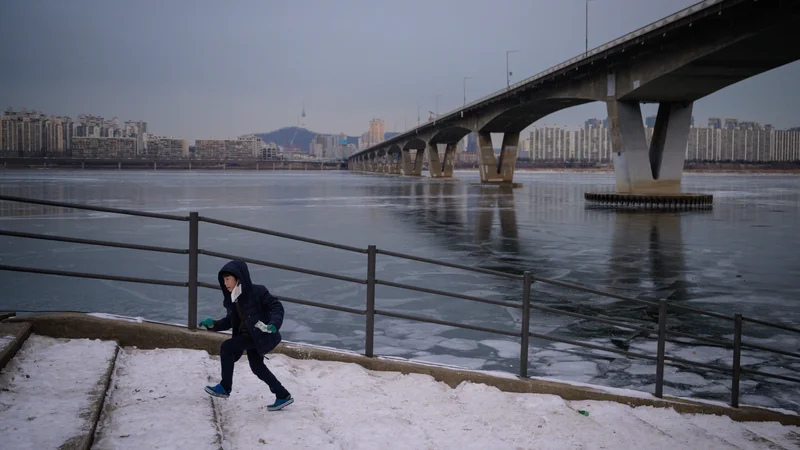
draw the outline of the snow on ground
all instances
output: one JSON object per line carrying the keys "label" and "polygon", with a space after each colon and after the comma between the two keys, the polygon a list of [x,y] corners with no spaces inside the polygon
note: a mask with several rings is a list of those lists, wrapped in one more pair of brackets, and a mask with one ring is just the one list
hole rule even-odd
{"label": "snow on ground", "polygon": [[[111,413],[102,425],[95,448],[221,448],[342,449],[406,448],[503,449],[532,448],[553,449],[598,448],[796,448],[800,429],[773,423],[737,423],[723,416],[680,415],[672,410],[647,407],[634,408],[611,402],[569,401],[550,395],[505,393],[487,385],[464,383],[454,390],[426,375],[369,371],[355,364],[312,360],[295,360],[276,353],[266,363],[295,397],[295,403],[281,412],[269,412],[265,407],[275,399],[266,386],[250,372],[246,355],[236,364],[233,391],[230,399],[212,399],[203,392],[204,385],[218,382],[219,361],[200,351],[175,349],[143,351],[125,348],[120,355],[108,404]],[[578,410],[589,411],[589,416],[581,415]]]}
{"label": "snow on ground", "polygon": [[0,433],[3,449],[52,449],[57,448],[72,438],[89,431],[91,425],[87,420],[87,413],[92,395],[107,369],[117,347],[114,342],[83,339],[73,340],[57,339],[33,335],[27,339],[18,353],[0,373]]}
{"label": "snow on ground", "polygon": [[210,399],[202,390],[210,381],[214,362],[205,351],[187,350],[137,350],[124,347],[119,354],[104,408],[104,413],[97,430],[93,449],[136,448],[219,448],[219,440],[214,420],[214,413]]}
{"label": "snow on ground", "polygon": [[10,336],[0,335],[0,350],[2,350],[14,340],[14,336]]}

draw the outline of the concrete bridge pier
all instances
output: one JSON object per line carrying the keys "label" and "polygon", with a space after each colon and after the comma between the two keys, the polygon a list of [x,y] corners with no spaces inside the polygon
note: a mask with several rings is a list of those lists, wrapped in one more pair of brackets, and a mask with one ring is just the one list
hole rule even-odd
{"label": "concrete bridge pier", "polygon": [[647,146],[645,132],[642,122],[641,108],[638,102],[615,101],[607,102],[612,147],[615,151],[614,159],[617,193],[640,194],[679,194],[681,190],[681,181],[693,104],[692,102],[663,102],[659,104],[653,136],[649,147]]}
{"label": "concrete bridge pier", "polygon": [[674,209],[710,208],[713,202],[712,196],[681,192],[681,181],[686,152],[687,140],[690,128],[693,102],[660,102],[652,138],[648,147],[639,102],[613,100],[607,102],[611,142],[614,153],[614,164],[616,180],[616,193],[585,193],[585,200],[616,208]]}
{"label": "concrete bridge pier", "polygon": [[396,175],[402,175],[402,154],[391,154],[391,166],[390,173]]}
{"label": "concrete bridge pier", "polygon": [[479,155],[479,166],[481,182],[487,184],[509,184],[513,183],[513,178],[518,149],[519,137],[519,132],[508,132],[504,133],[501,150],[499,158],[495,157],[490,132],[478,131]]}
{"label": "concrete bridge pier", "polygon": [[413,174],[413,165],[410,153],[410,150],[400,150],[399,161],[401,165],[402,175],[408,176]]}
{"label": "concrete bridge pier", "polygon": [[432,144],[428,143],[426,150],[428,155],[429,167],[429,171],[432,178],[452,178],[456,148],[456,144],[447,143],[444,155],[444,160],[440,162],[440,157],[438,149],[438,144]]}

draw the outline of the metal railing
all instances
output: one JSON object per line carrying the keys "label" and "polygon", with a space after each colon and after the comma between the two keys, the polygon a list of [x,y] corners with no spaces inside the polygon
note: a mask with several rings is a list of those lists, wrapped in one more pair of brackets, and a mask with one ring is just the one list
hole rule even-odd
{"label": "metal railing", "polygon": [[[731,374],[731,405],[738,408],[740,379],[744,375],[800,383],[800,378],[763,372],[741,366],[741,352],[743,348],[800,358],[800,353],[742,342],[742,329],[744,321],[800,335],[800,329],[744,317],[740,313],[731,316],[670,303],[666,300],[648,301],[567,282],[538,277],[528,270],[519,275],[378,249],[373,244],[364,249],[200,216],[197,212],[191,212],[188,217],[0,195],[0,200],[168,220],[189,222],[189,249],[182,249],[1,230],[0,235],[28,239],[36,239],[156,252],[189,255],[188,281],[175,281],[15,266],[0,264],[0,270],[180,287],[188,288],[187,323],[189,330],[197,330],[197,295],[199,287],[218,290],[218,284],[198,281],[198,261],[200,255],[226,259],[238,259],[252,264],[352,283],[366,285],[365,309],[348,307],[282,296],[280,301],[323,309],[365,316],[365,356],[374,357],[375,315],[520,338],[520,377],[528,377],[529,339],[533,338],[642,359],[656,361],[655,397],[663,398],[664,370],[666,365],[695,369],[700,368]],[[199,226],[201,222],[367,255],[365,279],[345,276],[199,248]],[[379,279],[376,268],[378,255],[409,260],[504,278],[521,283],[522,301],[502,301]],[[521,310],[521,328],[512,331],[461,323],[380,309],[376,304],[376,289],[378,285]],[[648,336],[657,335],[657,355],[623,350],[530,331],[531,311],[536,311],[593,321],[633,331]],[[532,286],[535,282],[658,308],[657,327],[642,326],[622,321],[566,311],[532,302]],[[668,329],[668,313],[670,309],[733,322],[733,341],[725,341]],[[729,367],[667,356],[665,349],[669,335],[733,350],[733,364]]]}

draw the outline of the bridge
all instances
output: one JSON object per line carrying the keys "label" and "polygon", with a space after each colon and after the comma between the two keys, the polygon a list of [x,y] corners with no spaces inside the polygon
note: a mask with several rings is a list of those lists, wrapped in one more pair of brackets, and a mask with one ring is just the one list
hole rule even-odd
{"label": "bridge", "polygon": [[[349,170],[421,177],[426,154],[431,178],[452,178],[457,143],[469,133],[477,133],[479,148],[479,170],[482,183],[508,184],[513,182],[520,132],[535,122],[554,112],[578,105],[598,101],[606,103],[613,151],[617,194],[679,195],[693,102],[729,85],[800,59],[800,2],[781,0],[706,0],[623,36],[508,87],[438,117],[431,121],[351,156],[348,160]],[[641,115],[641,103],[658,103],[658,109],[653,137],[648,145]],[[496,156],[492,144],[491,133],[503,133],[501,152]]]}

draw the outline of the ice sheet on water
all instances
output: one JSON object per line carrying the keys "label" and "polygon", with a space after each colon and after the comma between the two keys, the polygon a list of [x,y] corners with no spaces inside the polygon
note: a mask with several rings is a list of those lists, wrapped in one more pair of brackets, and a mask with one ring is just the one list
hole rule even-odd
{"label": "ice sheet on water", "polygon": [[444,339],[437,344],[440,348],[441,347],[453,350],[466,351],[470,351],[475,350],[479,347],[477,341],[470,340],[458,338],[451,338],[449,339]]}
{"label": "ice sheet on water", "polygon": [[702,376],[698,374],[690,372],[685,372],[681,371],[674,374],[670,374],[669,376],[665,376],[665,381],[676,384],[687,385],[694,387],[698,387],[707,386],[713,383]]}
{"label": "ice sheet on water", "polygon": [[500,358],[512,359],[519,358],[520,352],[520,344],[514,341],[502,340],[481,340],[480,344],[488,346],[496,350]]}
{"label": "ice sheet on water", "polygon": [[438,345],[444,338],[433,336],[421,338],[393,338],[386,336],[375,336],[375,343],[389,347],[390,346],[394,346],[408,351],[411,350],[429,350]]}

